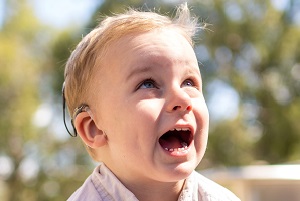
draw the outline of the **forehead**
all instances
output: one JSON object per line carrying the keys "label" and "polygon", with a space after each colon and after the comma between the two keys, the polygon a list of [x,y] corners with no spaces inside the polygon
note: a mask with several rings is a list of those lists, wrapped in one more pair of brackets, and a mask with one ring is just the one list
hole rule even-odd
{"label": "forehead", "polygon": [[[190,64],[198,68],[197,60],[193,49],[191,45],[187,39],[178,30],[174,29],[157,29],[143,33],[137,33],[124,36],[116,41],[115,41],[110,45],[105,58],[105,66],[109,66],[109,70],[113,70],[112,67],[117,66],[130,66],[134,68],[136,64],[137,65],[146,65],[152,62],[153,64],[166,65],[169,63],[181,63]],[[120,71],[123,69],[117,69]]]}
{"label": "forehead", "polygon": [[141,54],[143,55],[151,53],[152,54],[159,51],[167,50],[169,51],[164,52],[164,55],[169,56],[174,56],[179,57],[182,53],[181,54],[182,49],[193,49],[189,43],[185,38],[180,32],[173,29],[156,29],[145,33],[134,34],[126,36],[117,41],[118,47],[123,48],[128,48],[126,52],[133,54]]}

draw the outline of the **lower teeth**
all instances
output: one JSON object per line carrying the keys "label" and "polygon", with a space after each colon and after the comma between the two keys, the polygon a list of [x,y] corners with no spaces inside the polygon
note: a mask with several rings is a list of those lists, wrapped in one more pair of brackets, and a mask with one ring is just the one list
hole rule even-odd
{"label": "lower teeth", "polygon": [[187,143],[183,142],[181,143],[182,147],[180,148],[164,148],[165,150],[170,152],[177,151],[182,151],[187,150],[188,146],[187,148]]}

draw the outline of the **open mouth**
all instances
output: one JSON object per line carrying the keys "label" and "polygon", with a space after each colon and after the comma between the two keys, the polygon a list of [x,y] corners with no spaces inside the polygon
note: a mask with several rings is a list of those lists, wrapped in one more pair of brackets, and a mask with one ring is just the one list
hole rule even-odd
{"label": "open mouth", "polygon": [[186,128],[178,128],[171,130],[162,135],[159,139],[159,142],[163,149],[170,152],[177,151],[184,151],[188,149],[188,147],[192,141],[193,137],[191,132],[190,129]]}

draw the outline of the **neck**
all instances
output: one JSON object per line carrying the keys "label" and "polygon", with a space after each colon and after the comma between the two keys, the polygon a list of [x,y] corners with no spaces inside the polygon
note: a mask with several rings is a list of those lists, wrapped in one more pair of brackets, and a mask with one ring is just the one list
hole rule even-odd
{"label": "neck", "polygon": [[152,200],[161,201],[177,201],[182,189],[184,184],[184,180],[180,180],[182,181],[166,183],[167,182],[155,182],[139,184],[127,185],[126,187],[136,196],[139,201],[154,201]]}

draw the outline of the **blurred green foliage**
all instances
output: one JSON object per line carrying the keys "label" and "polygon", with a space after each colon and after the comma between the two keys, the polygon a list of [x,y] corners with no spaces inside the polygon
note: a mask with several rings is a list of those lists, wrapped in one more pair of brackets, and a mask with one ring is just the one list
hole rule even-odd
{"label": "blurred green foliage", "polygon": [[[275,8],[272,1],[218,0],[191,1],[188,2],[193,14],[199,17],[199,21],[208,23],[207,30],[200,31],[196,38],[195,50],[200,62],[206,96],[208,102],[213,92],[209,86],[217,81],[230,87],[236,92],[239,102],[237,115],[231,114],[229,118],[217,118],[212,115],[209,141],[206,155],[199,167],[200,169],[219,166],[237,166],[250,164],[256,161],[264,161],[271,164],[298,161],[300,156],[300,23],[295,16],[300,7],[296,0],[288,0],[285,9]],[[31,5],[25,0],[10,0],[4,5],[7,11],[0,32],[0,103],[1,107],[0,124],[0,200],[65,200],[72,192],[78,188],[90,173],[94,166],[79,139],[69,138],[62,125],[61,100],[61,86],[63,82],[64,65],[71,51],[85,34],[95,27],[101,14],[108,15],[121,12],[128,7],[141,8],[145,10],[154,10],[174,16],[175,6],[181,1],[137,0],[122,1],[118,0],[104,1],[85,28],[59,31],[51,29],[40,23],[33,14]],[[217,104],[225,104],[223,97],[227,95],[217,91],[220,95]],[[44,124],[40,124],[47,114],[52,117]]]}

